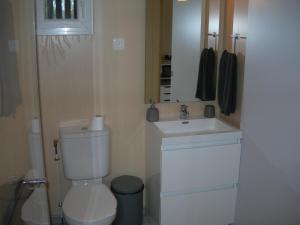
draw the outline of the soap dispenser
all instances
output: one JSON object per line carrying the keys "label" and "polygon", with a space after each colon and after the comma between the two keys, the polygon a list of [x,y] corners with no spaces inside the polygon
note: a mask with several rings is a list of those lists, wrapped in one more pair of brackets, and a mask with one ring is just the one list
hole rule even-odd
{"label": "soap dispenser", "polygon": [[151,101],[150,100],[151,105],[147,110],[147,112],[146,117],[147,121],[151,122],[155,122],[159,120],[159,110],[155,107],[155,103]]}

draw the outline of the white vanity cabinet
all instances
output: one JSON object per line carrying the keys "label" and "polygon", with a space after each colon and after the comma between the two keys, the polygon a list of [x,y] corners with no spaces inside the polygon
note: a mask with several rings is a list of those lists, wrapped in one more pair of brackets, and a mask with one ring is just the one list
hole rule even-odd
{"label": "white vanity cabinet", "polygon": [[232,224],[234,220],[241,148],[241,132],[229,126],[218,120],[214,119],[212,121],[219,124],[224,125],[223,130],[213,129],[202,130],[182,133],[164,133],[157,123],[147,123],[146,138],[146,188],[147,200],[146,211],[150,217],[153,225],[225,225]]}

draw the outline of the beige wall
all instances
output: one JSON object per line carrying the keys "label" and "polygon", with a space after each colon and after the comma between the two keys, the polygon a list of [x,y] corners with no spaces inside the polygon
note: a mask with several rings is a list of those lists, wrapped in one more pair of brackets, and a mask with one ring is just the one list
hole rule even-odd
{"label": "beige wall", "polygon": [[0,170],[0,185],[10,181],[15,177],[19,177],[25,174],[29,167],[29,163],[27,143],[26,129],[25,124],[24,111],[24,107],[20,106],[22,107],[18,107],[17,112],[14,118],[0,118],[0,137],[1,147]]}
{"label": "beige wall", "polygon": [[146,16],[145,14],[146,19],[145,24],[146,22],[146,32],[145,30],[146,35],[145,39],[146,45],[145,44],[146,51],[146,55],[145,62],[146,60],[145,69],[145,102],[149,102],[150,99],[155,102],[160,102],[160,68],[161,36],[161,0],[146,0]]}
{"label": "beige wall", "polygon": [[[98,86],[100,89],[100,113],[106,117],[106,121],[111,129],[111,154],[112,158],[111,165],[111,177],[126,173],[144,177],[144,101],[145,39],[145,2],[138,0],[129,0],[125,1],[117,0],[112,1],[104,0],[96,3],[95,8],[101,11],[95,19],[96,34],[95,39],[97,50],[96,55],[101,56],[96,58],[96,62],[99,66],[94,68],[96,72],[100,77],[100,82]],[[124,51],[116,51],[112,50],[112,39],[115,37],[123,37],[127,43]]]}
{"label": "beige wall", "polygon": [[[69,182],[59,178],[63,176],[60,166],[54,160],[53,140],[58,138],[59,122],[77,119],[90,118],[96,114],[104,115],[107,123],[111,130],[111,172],[108,180],[122,174],[131,174],[144,178],[145,173],[144,136],[145,112],[147,107],[144,103],[145,51],[145,0],[98,0],[94,2],[95,18],[95,33],[92,38],[69,38],[71,47],[64,46],[65,52],[64,58],[57,53],[55,61],[52,49],[46,51],[43,47],[45,38],[40,36],[38,58],[40,66],[40,81],[45,152],[47,175],[50,183],[49,189],[52,213],[57,215],[59,211],[57,205],[69,187]],[[21,73],[20,77],[25,108],[20,106],[15,119],[0,119],[0,127],[5,129],[0,129],[1,149],[5,154],[5,162],[1,163],[0,171],[5,171],[5,175],[0,173],[0,183],[9,177],[23,174],[29,168],[26,131],[31,118],[38,115],[38,103],[36,81],[36,73],[34,65],[34,53],[33,32],[28,34],[28,30],[33,30],[30,15],[32,15],[32,5],[16,0],[16,15],[20,15],[16,26],[20,31],[16,33],[20,38],[21,49],[18,60]],[[161,117],[177,117],[179,113],[179,104],[160,104],[159,108]],[[113,37],[124,37],[126,42],[126,47],[124,51],[112,51],[112,41]],[[189,103],[191,115],[201,115],[203,110],[201,103]],[[29,22],[24,27],[24,19]],[[17,135],[18,142],[14,141]],[[17,162],[19,167],[14,166]],[[9,129],[13,127],[18,129]]]}
{"label": "beige wall", "polygon": [[55,211],[62,194],[66,191],[69,186],[67,182],[59,178],[63,176],[62,171],[58,168],[62,165],[59,165],[60,162],[54,161],[54,153],[53,140],[59,137],[58,133],[59,123],[63,121],[90,118],[93,114],[93,93],[92,89],[93,85],[92,67],[93,63],[92,50],[92,44],[89,39],[81,38],[80,40],[68,38],[72,48],[68,48],[65,44],[65,59],[58,54],[56,56],[56,61],[52,49],[44,50],[44,38],[39,37],[38,42],[38,51],[40,74],[41,104],[42,114],[44,146],[46,170],[47,176],[49,179],[49,192],[52,209]]}
{"label": "beige wall", "polygon": [[[17,67],[22,98],[22,103],[17,109],[16,115],[14,117],[4,118],[0,118],[0,149],[1,153],[0,164],[0,185],[16,177],[24,176],[29,168],[29,160],[28,149],[27,130],[29,129],[31,119],[39,116],[37,84],[37,78],[35,56],[34,40],[33,13],[33,1],[29,0],[25,2],[22,0],[12,0],[11,4],[13,11],[14,39],[18,40],[17,59]],[[2,8],[1,8],[1,10],[7,10]]]}
{"label": "beige wall", "polygon": [[161,9],[161,17],[160,42],[160,57],[163,58],[163,56],[172,54],[172,37],[173,17],[173,0],[162,0],[160,1]]}
{"label": "beige wall", "polygon": [[[59,193],[59,177],[64,175],[57,172],[57,165],[54,159],[53,139],[57,138],[59,122],[77,119],[90,118],[97,113],[105,116],[105,120],[111,131],[111,167],[110,174],[107,180],[122,174],[129,174],[138,176],[144,179],[145,175],[145,143],[144,139],[145,113],[147,106],[144,102],[145,56],[145,0],[102,0],[94,2],[94,22],[95,32],[92,39],[80,37],[80,42],[74,39],[71,48],[65,47],[65,58],[56,57],[61,62],[55,63],[50,53],[46,54],[42,52],[43,39],[39,37],[39,53],[41,88],[41,94],[47,174],[50,181],[50,195],[52,214],[59,214],[57,205],[60,198]],[[174,103],[169,105],[159,105],[161,117],[179,116],[179,105]],[[113,51],[112,46],[113,37],[124,37],[126,46],[124,51]],[[190,111],[192,115],[201,115],[202,109],[199,103],[190,103]],[[63,193],[69,188],[69,182],[63,181],[61,187]]]}
{"label": "beige wall", "polygon": [[[207,17],[207,26],[208,33],[215,33],[219,34],[220,13],[220,0],[207,0],[206,3],[206,13],[208,14]],[[219,37],[214,37],[206,35],[206,36],[204,37],[208,39],[207,44],[205,47],[210,48],[214,48],[212,49],[216,50],[216,54],[218,54],[218,43]]]}
{"label": "beige wall", "polygon": [[[94,1],[95,16],[94,21],[95,33],[92,39],[81,37],[79,43],[75,38],[71,43],[71,48],[65,47],[65,58],[57,57],[59,63],[55,63],[51,51],[43,54],[43,39],[39,38],[39,53],[41,88],[41,95],[47,172],[50,182],[49,186],[52,214],[59,214],[57,205],[60,200],[57,164],[54,160],[53,139],[58,137],[59,122],[77,119],[91,118],[94,114],[102,114],[111,130],[111,169],[110,178],[122,174],[132,174],[144,178],[144,72],[145,36],[144,32],[145,2],[140,0],[120,1]],[[113,37],[125,37],[126,45],[125,51],[112,51],[112,41]],[[68,189],[68,182],[62,182],[63,193]]]}

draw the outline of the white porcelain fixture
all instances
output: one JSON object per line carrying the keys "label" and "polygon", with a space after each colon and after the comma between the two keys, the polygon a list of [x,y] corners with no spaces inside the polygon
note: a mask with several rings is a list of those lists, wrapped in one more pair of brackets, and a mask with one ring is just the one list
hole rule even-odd
{"label": "white porcelain fixture", "polygon": [[[48,204],[47,191],[47,187],[43,184],[36,187],[32,193],[26,201],[22,207],[21,214],[22,219],[26,225],[50,225],[50,220]],[[42,139],[39,127],[39,123],[40,123],[39,119],[34,119],[32,125],[33,123],[32,129],[28,131],[29,150],[30,154],[31,170],[27,172],[26,179],[30,180],[33,179],[39,179],[45,177],[44,166],[43,154]]]}
{"label": "white porcelain fixture", "polygon": [[195,119],[185,120],[165,121],[155,122],[155,124],[165,135],[172,134],[195,133],[215,133],[226,132],[230,132],[235,130],[236,129],[219,120],[215,118],[210,118],[212,119]]}
{"label": "white porcelain fixture", "polygon": [[155,225],[196,225],[203,224],[207,225],[228,224],[234,223],[235,209],[239,169],[241,146],[240,141],[242,136],[241,131],[217,119],[195,119],[197,120],[165,121],[153,123],[147,123],[146,132],[146,177],[147,203],[146,209]]}
{"label": "white porcelain fixture", "polygon": [[41,185],[40,187],[35,188],[35,189],[30,196],[26,201],[23,206],[22,208],[21,217],[25,224],[28,225],[50,225],[50,221],[48,205],[47,192],[45,185]]}
{"label": "white porcelain fixture", "polygon": [[66,195],[63,204],[63,211],[65,219],[69,225],[110,225],[113,221],[115,217],[117,204],[115,198],[111,192],[102,182],[102,178],[108,174],[109,162],[109,132],[107,127],[100,131],[92,131],[84,127],[77,124],[77,126],[60,127],[60,140],[65,177],[72,181],[72,186]]}

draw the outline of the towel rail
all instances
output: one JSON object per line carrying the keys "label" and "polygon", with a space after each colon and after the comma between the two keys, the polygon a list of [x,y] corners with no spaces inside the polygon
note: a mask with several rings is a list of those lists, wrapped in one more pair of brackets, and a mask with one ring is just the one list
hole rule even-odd
{"label": "towel rail", "polygon": [[245,36],[241,36],[243,35],[237,33],[233,35],[230,36],[234,39],[233,48],[233,53],[236,54],[236,49],[237,41],[241,39],[245,40],[248,38]]}
{"label": "towel rail", "polygon": [[206,35],[211,36],[215,38],[219,36],[218,35],[216,32],[211,32],[213,33],[209,33]]}
{"label": "towel rail", "polygon": [[207,35],[214,38],[215,39],[215,43],[214,50],[217,50],[217,47],[218,35],[219,37],[218,33],[214,32],[210,33],[207,34]]}

